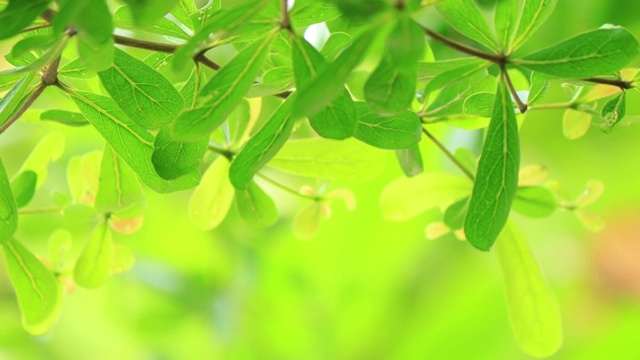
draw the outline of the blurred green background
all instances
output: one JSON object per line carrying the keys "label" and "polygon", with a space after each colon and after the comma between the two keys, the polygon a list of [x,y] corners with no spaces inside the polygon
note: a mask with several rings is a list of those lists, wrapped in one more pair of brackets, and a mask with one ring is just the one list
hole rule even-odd
{"label": "blurred green background", "polygon": [[[162,196],[148,192],[144,227],[132,236],[117,235],[117,241],[133,249],[137,262],[131,271],[115,276],[99,290],[76,289],[67,294],[60,322],[47,336],[31,337],[21,329],[19,311],[3,265],[0,271],[0,359],[525,359],[511,333],[504,299],[502,277],[495,253],[481,253],[449,236],[432,242],[425,239],[424,226],[441,215],[431,212],[406,223],[393,223],[382,220],[378,206],[379,193],[389,181],[402,175],[390,152],[385,173],[373,182],[331,185],[352,189],[358,201],[355,213],[335,205],[332,218],[322,222],[318,237],[308,241],[297,240],[291,233],[291,218],[305,202],[273,188],[266,188],[276,199],[282,216],[276,225],[266,230],[253,229],[240,221],[235,208],[219,229],[208,233],[193,228],[186,215],[189,192]],[[604,196],[590,209],[606,219],[606,230],[594,235],[583,228],[571,213],[559,212],[545,220],[518,219],[545,274],[558,296],[565,324],[565,343],[553,359],[640,359],[640,169],[638,165],[640,126],[626,123],[607,136],[593,128],[586,137],[573,142],[562,137],[562,112],[548,111],[529,114],[522,128],[523,165],[540,164],[548,168],[552,176],[577,197],[589,179],[601,179],[607,187]],[[68,142],[64,156],[49,168],[49,177],[31,207],[48,206],[52,190],[66,191],[66,164],[72,156],[103,149],[103,140],[89,128],[70,129],[54,124],[40,124],[36,114],[27,116],[0,138],[0,153],[10,176],[16,172],[36,142],[49,131],[63,131]],[[560,0],[555,14],[525,47],[533,50],[607,23],[625,26],[640,37],[640,4],[635,0]],[[43,214],[22,216],[17,238],[39,254],[46,254],[47,235],[64,223],[61,215]],[[452,168],[430,143],[423,144],[426,169]],[[37,102],[35,108],[48,109],[68,101],[53,92]],[[92,227],[79,223],[71,228],[78,248]],[[462,145],[460,132],[442,132],[451,150]],[[640,114],[637,91],[629,97],[630,115]],[[563,98],[562,91],[555,89],[546,101]],[[432,27],[447,33],[445,24],[436,23]],[[448,54],[434,45],[437,58]],[[481,1],[490,9],[492,1]]]}

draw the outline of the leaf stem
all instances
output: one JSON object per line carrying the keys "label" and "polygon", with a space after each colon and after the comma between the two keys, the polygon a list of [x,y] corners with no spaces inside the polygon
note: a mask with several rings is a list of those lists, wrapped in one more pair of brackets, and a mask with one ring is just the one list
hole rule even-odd
{"label": "leaf stem", "polygon": [[25,33],[33,31],[50,27],[52,25],[47,23],[48,24],[45,24],[29,27],[22,30],[21,33]]}
{"label": "leaf stem", "polygon": [[508,87],[510,92],[516,103],[521,114],[525,114],[528,109],[528,105],[523,102],[522,101],[517,93],[509,74],[505,66],[501,66],[501,71],[503,74]]}
{"label": "leaf stem", "polygon": [[18,213],[19,215],[40,214],[50,213],[61,212],[63,209],[59,207],[50,207],[48,208],[43,208],[23,209],[19,210]]}
{"label": "leaf stem", "polygon": [[618,87],[623,90],[627,90],[635,88],[634,84],[631,82],[624,80],[609,79],[599,78],[588,78],[582,80],[584,81],[599,84],[614,86]]}
{"label": "leaf stem", "polygon": [[218,145],[215,143],[210,141],[208,145],[209,150],[227,158],[230,162],[232,160],[235,155],[235,154],[232,150],[223,148]]}
{"label": "leaf stem", "polygon": [[307,195],[300,193],[300,192],[286,186],[268,177],[261,173],[256,174],[262,179],[274,186],[282,190],[298,197],[307,199],[315,201],[319,201],[323,200],[323,198],[319,196],[315,196]]}
{"label": "leaf stem", "polygon": [[475,176],[447,149],[433,134],[423,127],[422,130],[425,135],[444,153],[446,157],[468,177],[471,181],[475,181]]}
{"label": "leaf stem", "polygon": [[487,60],[502,66],[506,65],[508,62],[508,58],[503,55],[497,55],[485,52],[468,46],[457,42],[435,32],[423,26],[424,31],[431,37],[442,44],[453,49],[466,54]]}
{"label": "leaf stem", "polygon": [[292,33],[293,33],[290,17],[288,9],[288,0],[281,0],[281,17],[279,25],[280,25],[280,28],[288,31]]}

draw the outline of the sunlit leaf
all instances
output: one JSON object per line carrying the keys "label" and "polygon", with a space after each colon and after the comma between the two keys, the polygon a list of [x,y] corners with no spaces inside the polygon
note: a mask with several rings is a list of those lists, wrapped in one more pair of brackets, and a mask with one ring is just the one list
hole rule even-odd
{"label": "sunlit leaf", "polygon": [[581,111],[570,108],[565,110],[563,118],[563,133],[565,137],[572,140],[580,138],[584,136],[588,131],[591,126],[592,122],[592,115],[586,112]]}
{"label": "sunlit leaf", "polygon": [[444,0],[437,3],[436,8],[445,18],[449,24],[462,34],[491,49],[497,50],[499,47],[488,24],[474,0]]}
{"label": "sunlit leaf", "polygon": [[81,114],[76,112],[72,112],[63,110],[48,110],[40,114],[40,119],[44,121],[53,121],[65,125],[69,126],[78,127],[89,125],[89,123],[85,117]]}
{"label": "sunlit leaf", "polygon": [[526,187],[519,187],[513,202],[513,210],[525,216],[533,218],[543,218],[552,215],[558,207],[558,202],[552,192],[546,188],[541,186],[528,186]]}
{"label": "sunlit leaf", "polygon": [[357,102],[358,124],[354,137],[370,145],[384,149],[407,149],[418,144],[422,135],[422,123],[416,114],[410,110],[397,115],[384,117],[375,112],[365,102]]}
{"label": "sunlit leaf", "polygon": [[16,177],[11,180],[11,188],[17,207],[21,208],[27,205],[32,199],[34,195],[36,188],[37,179],[37,175],[34,171],[26,170],[26,171],[19,173]]}
{"label": "sunlit leaf", "polygon": [[96,288],[104,284],[109,274],[112,262],[113,252],[113,245],[112,232],[105,221],[95,228],[86,242],[78,258],[74,267],[74,281],[80,286],[91,289]]}
{"label": "sunlit leaf", "polygon": [[37,182],[36,189],[40,188],[46,179],[48,174],[47,168],[50,163],[60,158],[63,153],[65,146],[65,139],[62,133],[58,132],[54,132],[45,136],[33,149],[21,167],[20,172],[23,172],[29,170],[34,171],[37,175]]}
{"label": "sunlit leaf", "polygon": [[235,194],[235,198],[238,209],[241,216],[248,223],[261,227],[266,227],[275,223],[278,217],[277,208],[273,200],[263,189],[258,186],[255,182],[251,181],[246,189],[242,190],[236,190]]}
{"label": "sunlit leaf", "polygon": [[120,209],[126,208],[138,203],[142,200],[142,190],[140,186],[136,175],[112,149],[107,145],[103,154],[100,169],[99,184],[96,195],[95,206],[97,210],[104,212],[111,212]]}
{"label": "sunlit leaf", "polygon": [[229,160],[220,155],[211,165],[204,174],[201,181],[192,194],[189,202],[188,209],[189,218],[195,226],[204,230],[208,230],[216,228],[225,218],[233,202],[235,191],[229,180]]}
{"label": "sunlit leaf", "polygon": [[0,240],[0,244],[11,240],[17,228],[18,221],[17,206],[5,168],[1,160],[0,161]]}

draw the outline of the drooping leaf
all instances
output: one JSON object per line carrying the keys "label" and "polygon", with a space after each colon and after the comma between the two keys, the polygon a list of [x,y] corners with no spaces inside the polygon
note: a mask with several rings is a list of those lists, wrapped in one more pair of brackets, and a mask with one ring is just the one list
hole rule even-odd
{"label": "drooping leaf", "polygon": [[480,160],[464,228],[467,239],[474,247],[487,252],[492,246],[507,221],[512,203],[517,189],[520,158],[518,127],[512,102],[505,81],[499,81],[494,108],[494,112],[487,133]]}
{"label": "drooping leaf", "polygon": [[106,145],[102,158],[100,170],[99,182],[96,195],[95,206],[97,210],[105,213],[127,208],[139,203],[142,199],[142,190],[140,186],[136,175],[110,147]]}
{"label": "drooping leaf", "polygon": [[553,214],[558,207],[558,202],[552,192],[543,186],[529,186],[525,187],[519,187],[513,202],[513,210],[528,217],[535,218],[544,218]]}
{"label": "drooping leaf", "polygon": [[176,141],[171,137],[169,128],[161,129],[156,137],[154,145],[154,151],[152,157],[152,161],[155,169],[160,176],[168,180],[175,179],[179,177],[196,171],[200,162],[207,150],[208,144],[208,139],[204,138],[194,142],[189,142],[185,143]]}
{"label": "drooping leaf", "polygon": [[162,20],[166,20],[163,16],[171,11],[177,4],[179,0],[165,0],[160,2],[151,0],[122,0],[129,5],[130,12],[136,24],[141,27],[150,26],[153,24],[163,23]]}
{"label": "drooping leaf", "polygon": [[436,7],[440,13],[444,16],[448,23],[460,33],[493,50],[498,50],[499,48],[486,20],[474,0],[443,0],[437,3]]}
{"label": "drooping leaf", "polygon": [[157,192],[164,193],[188,189],[198,185],[199,173],[194,172],[174,180],[167,180],[162,178],[154,171],[152,161],[154,137],[144,129],[131,121],[117,106],[112,99],[90,93],[66,90],[76,105],[87,119],[105,139],[109,145],[128,166],[140,177],[141,181]]}
{"label": "drooping leaf", "polygon": [[380,208],[384,218],[391,221],[403,221],[408,220],[432,208],[446,206],[468,195],[471,189],[471,184],[468,179],[442,172],[428,172],[409,178],[403,177],[395,180],[387,185],[381,194],[380,199]]}
{"label": "drooping leaf", "polygon": [[290,117],[291,108],[295,94],[279,106],[264,126],[254,135],[249,140],[239,153],[235,156],[231,164],[229,174],[230,180],[234,187],[239,190],[245,190],[248,185],[258,171],[275,156],[289,138],[294,124]]}
{"label": "drooping leaf", "polygon": [[189,217],[193,224],[197,227],[204,230],[210,230],[216,228],[225,218],[233,202],[235,191],[229,180],[229,160],[223,156],[219,156],[210,166],[203,175],[201,181],[192,194],[189,201],[188,210]]}
{"label": "drooping leaf", "polygon": [[270,166],[285,172],[307,177],[331,180],[364,180],[373,178],[384,169],[386,158],[385,153],[362,143],[354,139],[348,139],[340,141],[317,138],[308,138],[288,141],[269,163]]}
{"label": "drooping leaf", "polygon": [[638,41],[629,31],[620,27],[605,27],[578,35],[553,46],[536,52],[519,59],[512,59],[513,63],[528,69],[562,78],[586,78],[604,75],[620,70],[638,55]]}
{"label": "drooping leaf", "polygon": [[518,28],[513,38],[513,49],[517,49],[522,44],[545,22],[555,9],[558,0],[524,0],[523,8],[519,20]]}
{"label": "drooping leaf", "polygon": [[102,83],[121,110],[131,118],[136,123],[146,128],[155,129],[169,125],[183,108],[184,104],[182,97],[171,83],[161,74],[134,57],[120,50],[116,50],[114,54],[114,62],[112,67],[98,74]]}
{"label": "drooping leaf", "polygon": [[604,120],[604,124],[599,128],[606,133],[610,133],[619,122],[625,117],[626,113],[626,97],[624,91],[617,96],[607,102],[604,106],[602,110],[601,115]]}
{"label": "drooping leaf", "polygon": [[69,126],[78,127],[89,125],[89,123],[85,117],[81,114],[76,112],[72,112],[63,110],[48,110],[40,114],[40,119],[44,121],[52,121]]}
{"label": "drooping leaf", "polygon": [[0,243],[4,243],[11,240],[17,228],[18,221],[17,206],[7,174],[1,159],[0,161],[0,237]]}
{"label": "drooping leaf", "polygon": [[406,111],[398,115],[394,116],[383,117],[375,112],[364,102],[357,102],[358,124],[354,137],[370,145],[384,149],[407,149],[418,144],[421,139],[422,133],[422,124],[418,116],[412,111]]}
{"label": "drooping leaf", "polygon": [[32,199],[35,193],[37,180],[37,175],[34,171],[26,170],[26,171],[19,173],[16,177],[11,180],[11,188],[17,207],[21,208],[27,205]]}
{"label": "drooping leaf", "polygon": [[530,356],[538,358],[548,357],[555,353],[563,342],[562,320],[557,301],[551,289],[545,280],[521,230],[512,223],[508,223],[502,232],[496,246],[505,282],[507,304],[511,325],[520,348]]}
{"label": "drooping leaf", "polygon": [[572,140],[580,138],[586,134],[591,126],[593,117],[591,114],[571,108],[565,110],[563,118],[563,133],[565,137]]}
{"label": "drooping leaf", "polygon": [[278,216],[278,212],[274,201],[264,190],[253,181],[251,181],[245,190],[236,190],[235,194],[235,198],[238,210],[243,220],[251,224],[261,227],[266,227],[276,223]]}
{"label": "drooping leaf", "polygon": [[80,286],[91,289],[99,287],[107,280],[111,266],[113,254],[113,245],[112,232],[105,221],[95,228],[86,242],[76,262],[73,273],[74,281]]}
{"label": "drooping leaf", "polygon": [[396,150],[395,154],[398,162],[405,175],[408,177],[412,177],[418,175],[424,171],[424,167],[420,148],[418,143],[408,148]]}
{"label": "drooping leaf", "polygon": [[36,189],[40,188],[46,179],[48,174],[47,168],[50,163],[60,158],[64,152],[65,144],[65,139],[62,133],[58,132],[54,132],[49,134],[42,138],[38,144],[33,149],[21,167],[19,172],[30,170],[34,171],[37,175],[37,182]]}
{"label": "drooping leaf", "polygon": [[23,0],[11,0],[8,5],[0,14],[0,23],[3,24],[0,28],[0,40],[9,38],[19,33],[36,19],[47,7],[51,0],[31,0],[27,1]]}
{"label": "drooping leaf", "polygon": [[194,141],[205,137],[224,122],[226,118],[241,101],[250,88],[255,78],[258,74],[267,55],[268,48],[276,33],[274,32],[248,46],[235,56],[227,65],[222,68],[201,88],[197,107],[180,112],[171,129],[173,138],[180,141]]}
{"label": "drooping leaf", "polygon": [[22,323],[25,330],[33,335],[41,335],[47,332],[56,322],[62,306],[62,290],[60,284],[49,269],[32,253],[17,241],[11,239],[3,244],[8,274],[15,291],[22,314]]}

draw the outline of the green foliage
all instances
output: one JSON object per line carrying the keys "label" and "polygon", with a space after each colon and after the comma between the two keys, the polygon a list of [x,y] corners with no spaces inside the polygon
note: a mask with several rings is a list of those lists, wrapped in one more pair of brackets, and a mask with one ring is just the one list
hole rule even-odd
{"label": "green foliage", "polygon": [[[519,128],[529,112],[561,108],[563,134],[570,139],[582,138],[593,125],[607,135],[627,119],[628,91],[636,87],[637,69],[625,69],[638,55],[640,45],[632,32],[610,24],[527,54],[521,48],[554,12],[557,0],[497,0],[490,23],[477,2],[470,0],[411,1],[296,1],[292,8],[277,0],[219,2],[124,0],[118,9],[106,0],[10,1],[0,11],[0,40],[8,39],[6,60],[14,67],[0,72],[0,133],[3,139],[16,121],[25,117],[24,126],[72,127],[81,134],[98,134],[105,144],[64,158],[65,136],[58,131],[44,135],[11,178],[0,162],[0,238],[27,331],[36,334],[45,332],[55,323],[61,302],[63,280],[88,288],[100,287],[112,275],[133,267],[135,254],[119,242],[122,236],[136,236],[144,221],[146,194],[190,191],[187,209],[167,209],[173,218],[185,213],[197,229],[210,230],[233,223],[235,214],[255,228],[278,229],[279,215],[291,218],[292,233],[302,239],[312,239],[342,202],[350,212],[356,208],[354,194],[336,186],[342,182],[355,188],[384,174],[393,176],[377,198],[382,218],[393,221],[430,218],[425,232],[430,239],[452,233],[481,251],[490,251],[495,243],[505,277],[509,310],[516,339],[524,351],[533,356],[550,356],[561,346],[562,332],[557,304],[511,214],[512,210],[529,218],[546,218],[558,211],[571,211],[591,231],[603,227],[598,217],[586,210],[603,192],[602,183],[591,181],[583,195],[571,199],[538,167],[521,169]],[[32,203],[53,202],[46,212],[59,213],[61,229],[51,234],[49,262],[41,261],[15,239],[19,217],[42,212],[28,207]],[[51,162],[66,160],[66,190],[41,196]],[[570,99],[561,103],[545,102],[551,89],[559,84],[569,92]],[[456,128],[468,129],[477,142],[443,141]],[[77,257],[71,231],[93,229]],[[454,41],[432,30],[443,18],[458,32]],[[458,169],[451,171],[425,155],[436,148]],[[428,38],[467,57],[440,60],[440,49]],[[281,191],[301,199],[303,205],[283,202],[277,195]],[[385,164],[390,156],[398,162],[395,172]],[[36,102],[41,96],[54,101],[48,107]],[[191,246],[182,241],[174,251]],[[66,49],[75,41],[78,50]]]}

